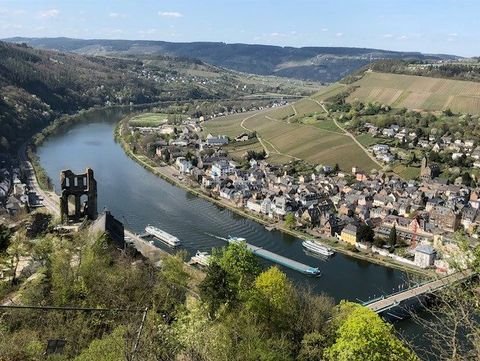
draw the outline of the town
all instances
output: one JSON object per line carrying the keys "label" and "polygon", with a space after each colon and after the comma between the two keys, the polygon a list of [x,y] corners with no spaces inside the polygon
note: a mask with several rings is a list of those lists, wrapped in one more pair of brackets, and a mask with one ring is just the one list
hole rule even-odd
{"label": "town", "polygon": [[[439,165],[433,162],[425,155],[421,160],[420,177],[416,180],[405,180],[394,174],[381,170],[368,173],[357,167],[347,170],[340,170],[337,165],[308,166],[299,161],[284,165],[270,164],[264,152],[247,151],[242,161],[233,160],[228,153],[229,146],[250,141],[256,134],[244,133],[232,139],[224,135],[215,135],[202,133],[204,118],[199,119],[185,119],[178,125],[163,124],[150,129],[131,126],[125,131],[131,135],[141,132],[145,134],[160,133],[163,138],[148,144],[146,148],[151,149],[152,159],[161,166],[157,168],[181,182],[195,188],[228,206],[248,213],[265,223],[267,229],[280,228],[304,232],[306,236],[319,237],[326,242],[354,252],[378,255],[395,263],[422,269],[433,269],[441,273],[450,273],[453,259],[457,265],[468,256],[458,235],[475,243],[478,237],[477,228],[480,223],[480,191],[463,183],[461,177],[452,185],[439,176]],[[371,148],[376,156],[388,154],[389,146],[375,145]],[[396,134],[401,134],[402,129],[394,128]]]}

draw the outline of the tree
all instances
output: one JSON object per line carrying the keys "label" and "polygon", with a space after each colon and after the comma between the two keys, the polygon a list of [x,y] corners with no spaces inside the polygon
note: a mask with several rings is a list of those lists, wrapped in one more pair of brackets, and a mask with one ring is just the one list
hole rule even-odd
{"label": "tree", "polygon": [[183,303],[186,299],[188,288],[189,275],[185,270],[185,265],[184,263],[186,255],[184,251],[167,257],[162,260],[162,270],[159,275],[159,282],[156,283],[155,288],[155,296],[156,306],[159,311],[163,312],[166,318],[170,319],[172,316]]}
{"label": "tree", "polygon": [[[429,346],[427,350],[422,350],[428,355],[432,355],[434,359],[462,361],[480,360],[480,344],[479,340],[480,330],[480,296],[477,279],[473,277],[457,285],[452,285],[441,292],[433,305],[424,308],[426,313],[413,314],[414,321],[421,326]],[[471,243],[468,238],[458,235],[455,240],[460,247],[460,252],[451,259],[450,267],[458,271],[469,269],[476,275],[480,270],[480,245]]]}
{"label": "tree", "polygon": [[389,236],[388,242],[391,247],[395,247],[395,246],[397,243],[397,236],[396,227],[394,224],[390,231]]}
{"label": "tree", "polygon": [[285,225],[288,229],[292,229],[295,227],[296,223],[296,219],[294,214],[290,212],[286,214],[285,219]]}
{"label": "tree", "polygon": [[250,298],[247,302],[247,306],[269,329],[277,331],[287,329],[291,322],[291,316],[293,316],[296,304],[296,299],[293,286],[287,278],[286,274],[280,271],[278,267],[274,266],[258,275],[254,283]]}
{"label": "tree", "polygon": [[8,247],[10,243],[11,236],[11,232],[9,228],[5,225],[4,224],[0,224],[0,253],[3,253]]}
{"label": "tree", "polygon": [[306,334],[301,342],[301,347],[298,356],[298,361],[320,361],[324,360],[324,348],[327,343],[326,336],[318,332],[314,332],[312,333]]}
{"label": "tree", "polygon": [[462,183],[467,186],[471,186],[472,180],[472,178],[468,172],[464,172],[462,175]]}
{"label": "tree", "polygon": [[28,253],[27,252],[29,247],[25,234],[24,230],[23,232],[18,231],[14,236],[7,250],[7,254],[10,258],[10,263],[12,276],[11,283],[14,286],[17,282],[17,272],[18,266],[20,262],[21,257]]}
{"label": "tree", "polygon": [[374,240],[375,234],[373,230],[369,225],[364,224],[360,226],[359,225],[357,233],[358,241],[364,243],[372,243]]}
{"label": "tree", "polygon": [[345,361],[390,361],[394,360],[401,361],[409,361],[418,360],[415,354],[410,350],[399,340],[394,335],[393,326],[387,324],[374,312],[360,305],[348,302],[342,302],[338,307],[339,311],[334,321],[338,326],[334,343],[325,351],[326,360]]}
{"label": "tree", "polygon": [[123,327],[118,327],[109,335],[101,339],[97,339],[92,341],[88,348],[83,351],[79,356],[75,358],[75,361],[87,361],[94,360],[113,361],[124,360],[126,353],[125,341],[124,339],[126,331]]}
{"label": "tree", "polygon": [[234,300],[235,296],[234,290],[229,279],[228,274],[220,265],[214,262],[211,262],[208,267],[206,276],[199,286],[202,300],[208,304],[210,316],[213,316],[220,306]]}
{"label": "tree", "polygon": [[243,292],[249,289],[256,276],[259,274],[260,268],[256,257],[247,247],[245,242],[233,242],[226,247],[219,250],[213,250],[211,263],[217,263],[228,275],[230,284],[234,288],[236,293]]}

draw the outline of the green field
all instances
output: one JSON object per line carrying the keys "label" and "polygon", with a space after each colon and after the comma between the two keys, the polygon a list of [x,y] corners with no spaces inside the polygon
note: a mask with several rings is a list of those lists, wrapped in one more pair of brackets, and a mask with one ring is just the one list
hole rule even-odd
{"label": "green field", "polygon": [[368,148],[369,147],[375,144],[380,143],[385,143],[384,139],[376,138],[372,136],[373,135],[367,133],[363,133],[363,134],[356,135],[355,137],[359,142],[359,143]]}
{"label": "green field", "polygon": [[245,142],[239,142],[231,143],[225,148],[227,149],[229,154],[233,159],[238,161],[239,160],[243,159],[244,156],[247,151],[252,150],[259,152],[263,150],[264,149],[257,139],[253,138]]}
{"label": "green field", "polygon": [[142,127],[156,127],[162,124],[167,123],[169,117],[173,116],[172,114],[156,113],[147,113],[141,114],[136,116],[129,120],[129,125],[133,126]]}
{"label": "green field", "polygon": [[433,111],[440,111],[449,108],[455,112],[463,113],[480,114],[480,83],[474,82],[407,75],[367,72],[363,78],[351,84],[357,87],[347,100],[352,101],[356,99],[366,102],[377,102],[390,105],[399,108],[404,107],[410,109]]}
{"label": "green field", "polygon": [[[298,158],[313,164],[333,165],[337,162],[342,169],[349,169],[355,165],[367,171],[378,167],[351,139],[343,134],[330,119],[322,120],[317,120],[309,114],[323,114],[323,108],[315,101],[305,98],[293,104],[297,114],[295,118],[297,122],[290,122],[293,109],[291,105],[280,108],[276,108],[265,111],[237,114],[207,121],[204,125],[205,131],[214,134],[224,134],[233,137],[247,131],[241,124],[250,131],[256,131],[270,155],[269,156],[271,162],[285,163]],[[325,90],[311,97],[318,100],[325,95]],[[326,88],[327,94],[332,94],[332,89]],[[336,86],[333,91],[345,88]]]}
{"label": "green field", "polygon": [[416,167],[411,167],[403,165],[400,164],[393,168],[393,171],[402,178],[408,180],[418,178],[420,175],[420,168]]}
{"label": "green field", "polygon": [[342,84],[338,83],[335,83],[330,85],[321,91],[316,94],[312,95],[311,98],[321,102],[326,100],[327,99],[340,93],[345,90],[346,86]]}

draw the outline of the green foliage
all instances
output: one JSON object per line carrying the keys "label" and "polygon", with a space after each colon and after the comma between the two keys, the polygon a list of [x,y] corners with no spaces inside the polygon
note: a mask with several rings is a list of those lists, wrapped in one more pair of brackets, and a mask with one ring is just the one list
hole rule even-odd
{"label": "green foliage", "polygon": [[359,243],[360,242],[368,243],[372,243],[374,240],[375,234],[373,230],[369,225],[363,224],[358,227],[357,235]]}
{"label": "green foliage", "polygon": [[266,271],[262,272],[255,280],[251,294],[247,304],[248,309],[252,311],[266,327],[276,331],[287,329],[295,312],[297,299],[291,283],[287,278],[285,274],[276,267],[271,267]]}
{"label": "green foliage", "polygon": [[305,335],[301,343],[301,346],[298,357],[298,361],[320,361],[324,360],[324,349],[327,343],[326,335],[318,332],[313,332]]}
{"label": "green foliage", "polygon": [[391,247],[395,247],[398,241],[397,237],[397,233],[395,225],[394,225],[390,231],[389,236],[388,242]]}
{"label": "green foliage", "polygon": [[339,310],[335,320],[338,325],[335,342],[325,351],[325,355],[328,360],[343,361],[408,361],[419,360],[416,356],[394,336],[392,326],[383,322],[377,314],[366,308],[356,304],[346,302],[342,302],[339,306]]}
{"label": "green foliage", "polygon": [[209,312],[212,317],[222,304],[227,304],[235,299],[236,294],[231,284],[228,274],[218,263],[212,262],[208,265],[206,277],[200,285],[200,293],[202,300],[206,302],[209,306]]}
{"label": "green foliage", "polygon": [[163,260],[162,269],[156,282],[154,279],[151,281],[154,288],[153,299],[154,305],[156,309],[164,314],[167,320],[174,318],[178,310],[182,308],[187,296],[188,288],[189,276],[185,269],[184,261],[185,253],[180,252],[174,256],[168,256]]}
{"label": "green foliage", "polygon": [[285,217],[284,223],[285,221],[285,225],[288,229],[292,229],[295,228],[296,224],[296,219],[294,214],[292,213],[287,213]]}
{"label": "green foliage", "polygon": [[10,243],[11,236],[11,232],[9,228],[5,225],[4,224],[0,224],[0,254],[6,251]]}
{"label": "green foliage", "polygon": [[[115,249],[105,238],[86,233],[81,233],[73,237],[63,238],[47,236],[31,245],[23,236],[16,236],[11,243],[31,250],[33,258],[42,265],[37,276],[23,287],[19,301],[25,304],[35,304],[114,308],[149,308],[136,356],[138,360],[201,360],[264,361],[323,360],[328,351],[337,356],[337,344],[341,344],[351,334],[343,331],[357,306],[342,307],[332,316],[333,302],[330,298],[296,290],[288,277],[275,266],[259,274],[259,266],[256,258],[243,242],[233,243],[221,250],[215,250],[205,278],[192,293],[189,272],[185,271],[185,253],[163,257],[161,270],[156,269],[147,262],[137,262]],[[33,312],[21,310],[1,311],[0,334],[0,360],[39,360],[49,338],[61,338],[67,340],[64,354],[55,360],[120,360],[130,357],[141,317],[140,312]],[[396,348],[391,328],[384,326],[389,333],[383,335]],[[369,339],[374,337],[365,330],[362,334]],[[202,300],[196,299],[198,289]]]}
{"label": "green foliage", "polygon": [[232,242],[227,247],[219,250],[215,250],[212,255],[212,263],[217,263],[221,268],[225,270],[228,275],[231,286],[235,291],[237,293],[242,293],[250,289],[252,283],[260,270],[257,258],[247,247],[245,242]]}
{"label": "green foliage", "polygon": [[125,329],[122,327],[118,327],[110,334],[99,340],[94,340],[79,356],[74,359],[76,361],[90,361],[94,360],[109,361],[120,361],[125,359]]}

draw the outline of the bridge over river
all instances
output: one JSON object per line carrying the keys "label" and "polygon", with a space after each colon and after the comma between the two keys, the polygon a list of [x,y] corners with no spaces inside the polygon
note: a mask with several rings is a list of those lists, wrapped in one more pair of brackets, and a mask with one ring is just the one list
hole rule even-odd
{"label": "bridge over river", "polygon": [[472,271],[461,271],[436,280],[432,280],[398,292],[387,296],[383,296],[362,303],[362,304],[377,313],[380,314],[405,305],[409,301],[420,300],[424,297],[452,284],[464,281],[470,278],[474,275]]}

